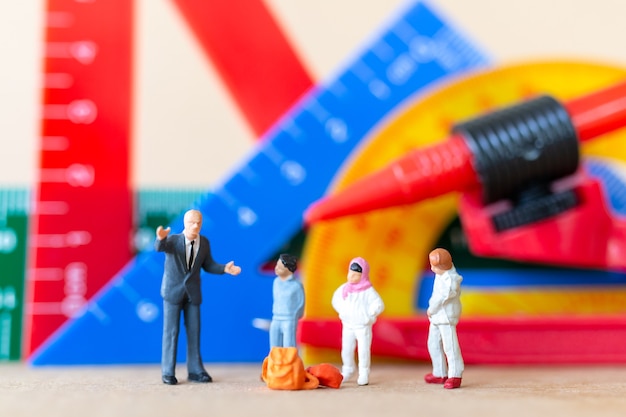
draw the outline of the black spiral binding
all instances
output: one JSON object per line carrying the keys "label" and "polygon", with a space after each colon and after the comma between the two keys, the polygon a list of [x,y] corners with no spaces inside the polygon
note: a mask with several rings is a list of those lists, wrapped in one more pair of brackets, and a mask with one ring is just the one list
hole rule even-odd
{"label": "black spiral binding", "polygon": [[454,131],[464,137],[474,157],[474,166],[483,187],[483,203],[488,204],[505,199],[510,200],[514,206],[512,210],[496,215],[493,219],[496,230],[501,231],[544,219],[562,212],[578,204],[576,193],[572,190],[555,193],[550,190],[550,183],[557,179],[573,174],[579,166],[579,143],[576,131],[566,110],[559,102],[549,96],[542,96],[537,98],[455,126]]}

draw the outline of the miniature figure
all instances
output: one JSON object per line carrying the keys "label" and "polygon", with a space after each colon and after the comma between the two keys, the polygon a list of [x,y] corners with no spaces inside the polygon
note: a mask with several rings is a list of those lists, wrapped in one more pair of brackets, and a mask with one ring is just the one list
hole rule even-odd
{"label": "miniature figure", "polygon": [[200,352],[200,305],[202,301],[200,273],[202,268],[208,273],[238,275],[242,270],[231,261],[224,265],[214,261],[208,239],[199,234],[202,226],[202,213],[197,210],[188,210],[184,216],[184,229],[182,233],[169,235],[171,229],[159,226],[156,231],[155,249],[166,254],[161,290],[163,301],[163,312],[164,322],[162,345],[162,380],[165,384],[174,385],[178,383],[175,372],[177,347],[180,323],[180,313],[184,311],[184,320],[187,336],[187,359],[188,377],[190,381],[207,383],[213,380],[204,368]]}
{"label": "miniature figure", "polygon": [[305,300],[304,289],[300,281],[295,278],[294,273],[297,267],[297,261],[296,257],[288,254],[281,254],[275,266],[275,272],[277,276],[274,280],[273,285],[273,307],[272,311],[273,315],[269,330],[270,336],[270,349],[273,347],[296,347],[296,332],[298,320],[303,317]]}
{"label": "miniature figure", "polygon": [[446,249],[438,248],[430,252],[429,257],[431,269],[435,274],[434,285],[427,312],[430,323],[428,339],[428,349],[433,367],[433,372],[426,375],[424,379],[427,383],[436,384],[444,384],[444,388],[450,389],[459,388],[461,384],[464,364],[459,345],[456,330],[461,311],[460,294],[461,294],[460,285],[463,279],[456,271],[450,254]]}
{"label": "miniature figure", "polygon": [[369,265],[361,256],[350,261],[347,277],[347,282],[341,285],[334,293],[332,299],[332,306],[338,312],[342,325],[342,347],[341,352],[343,381],[348,380],[353,374],[355,367],[355,351],[358,342],[358,385],[367,385],[369,381],[372,334],[372,327],[377,317],[384,309],[384,303],[379,295],[372,286],[369,277]]}

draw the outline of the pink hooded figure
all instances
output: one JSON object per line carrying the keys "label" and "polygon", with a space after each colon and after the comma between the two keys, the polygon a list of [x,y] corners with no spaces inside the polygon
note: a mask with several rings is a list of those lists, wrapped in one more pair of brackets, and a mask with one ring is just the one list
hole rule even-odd
{"label": "pink hooded figure", "polygon": [[342,323],[342,348],[341,352],[343,381],[347,381],[353,374],[356,366],[355,361],[355,351],[358,345],[358,385],[365,385],[369,384],[369,378],[371,357],[372,327],[378,316],[384,309],[384,304],[380,296],[373,287],[369,278],[369,264],[360,256],[350,261],[347,277],[347,282],[341,285],[334,293],[332,299],[332,306],[337,312]]}

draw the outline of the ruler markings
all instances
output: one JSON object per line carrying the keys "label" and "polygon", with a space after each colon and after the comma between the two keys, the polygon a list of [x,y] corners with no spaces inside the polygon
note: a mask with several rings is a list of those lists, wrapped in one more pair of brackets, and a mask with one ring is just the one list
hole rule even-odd
{"label": "ruler markings", "polygon": [[48,268],[36,268],[30,271],[27,277],[31,280],[52,281],[59,281],[64,279],[64,271],[62,268],[54,267]]}
{"label": "ruler markings", "polygon": [[36,204],[33,211],[33,215],[36,215],[37,217],[47,215],[64,215],[68,214],[69,210],[69,206],[66,201],[45,201],[40,200]]}
{"label": "ruler markings", "polygon": [[43,83],[44,88],[51,89],[64,89],[69,88],[74,84],[74,79],[72,75],[67,73],[45,73]]}
{"label": "ruler markings", "polygon": [[69,139],[65,136],[43,136],[41,139],[41,151],[64,151],[68,150],[69,146]]}
{"label": "ruler markings", "polygon": [[48,11],[46,14],[46,19],[45,23],[47,27],[52,28],[67,28],[71,27],[74,23],[74,15],[71,13],[63,11]]}

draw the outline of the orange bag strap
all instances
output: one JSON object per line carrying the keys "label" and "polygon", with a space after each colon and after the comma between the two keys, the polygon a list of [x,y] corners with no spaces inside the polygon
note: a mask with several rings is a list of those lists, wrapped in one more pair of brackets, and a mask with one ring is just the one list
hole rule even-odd
{"label": "orange bag strap", "polygon": [[303,387],[303,389],[307,390],[312,389],[316,389],[319,385],[319,381],[317,377],[310,373],[306,371],[305,372],[305,379],[306,377]]}
{"label": "orange bag strap", "polygon": [[268,366],[269,356],[265,358],[264,359],[262,366],[262,377],[263,381],[267,383],[268,380],[267,373]]}

